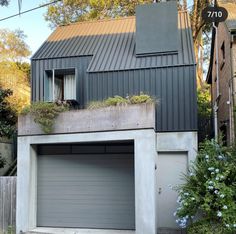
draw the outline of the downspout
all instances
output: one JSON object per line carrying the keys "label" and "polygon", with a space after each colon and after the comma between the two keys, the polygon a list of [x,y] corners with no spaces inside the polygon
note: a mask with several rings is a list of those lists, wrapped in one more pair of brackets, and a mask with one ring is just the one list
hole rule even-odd
{"label": "downspout", "polygon": [[233,54],[233,49],[234,37],[236,37],[236,34],[232,34],[232,32],[230,32],[231,39],[230,52],[230,57],[231,71],[231,75],[230,84],[229,84],[231,87],[231,96],[230,96],[232,103],[230,101],[231,116],[231,120],[232,124],[231,126],[233,129],[233,134],[231,134],[231,143],[234,143],[234,141],[236,138],[236,131],[235,133],[236,125],[235,127],[236,121],[236,117],[234,112],[234,108],[236,103],[235,86],[236,88],[236,73],[234,69]]}
{"label": "downspout", "polygon": [[53,68],[52,73],[52,100],[54,103],[55,99],[55,71]]}
{"label": "downspout", "polygon": [[217,84],[216,97],[214,105],[214,126],[215,140],[218,141],[218,107],[219,91],[219,65],[218,44],[218,29],[214,22],[213,21],[213,26],[215,30],[215,40],[216,56],[216,78]]}

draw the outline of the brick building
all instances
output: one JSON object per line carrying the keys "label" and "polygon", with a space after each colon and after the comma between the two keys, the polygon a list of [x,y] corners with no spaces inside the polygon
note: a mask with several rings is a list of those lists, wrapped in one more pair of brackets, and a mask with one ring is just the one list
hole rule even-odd
{"label": "brick building", "polygon": [[[215,128],[218,128],[217,133],[223,135],[224,142],[228,145],[234,142],[235,138],[235,114],[234,110],[236,105],[236,0],[221,0],[218,2],[219,6],[226,8],[228,12],[228,17],[226,21],[218,24],[218,28],[217,32],[213,27],[212,43],[210,64],[208,73],[207,78],[207,83],[211,85],[212,104]],[[218,47],[218,62],[217,64],[216,53]],[[218,79],[217,76],[217,68],[218,70]]]}

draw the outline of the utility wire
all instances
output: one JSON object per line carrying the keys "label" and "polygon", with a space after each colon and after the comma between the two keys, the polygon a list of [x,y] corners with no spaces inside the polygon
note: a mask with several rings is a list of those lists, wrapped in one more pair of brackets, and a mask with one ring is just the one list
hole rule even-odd
{"label": "utility wire", "polygon": [[55,1],[41,5],[37,7],[24,11],[17,14],[12,15],[4,18],[0,19],[0,22],[11,18],[16,17],[23,14],[36,10],[50,5],[56,3],[60,1],[63,1],[61,0],[55,0]]}

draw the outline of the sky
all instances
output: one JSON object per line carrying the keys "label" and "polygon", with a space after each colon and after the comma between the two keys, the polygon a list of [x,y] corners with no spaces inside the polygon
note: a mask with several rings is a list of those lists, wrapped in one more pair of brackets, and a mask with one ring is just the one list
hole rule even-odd
{"label": "sky", "polygon": [[[45,21],[43,16],[46,11],[46,7],[44,7],[22,15],[9,19],[0,22],[0,28],[7,28],[13,30],[19,29],[23,30],[27,37],[26,42],[29,46],[32,53],[31,55],[33,55],[41,45],[45,41],[52,31],[48,26],[48,22]],[[18,13],[18,0],[11,0],[8,7],[0,7],[0,19],[4,18],[11,15]],[[46,2],[42,0],[22,0],[22,11],[24,11],[38,6],[44,2]]]}

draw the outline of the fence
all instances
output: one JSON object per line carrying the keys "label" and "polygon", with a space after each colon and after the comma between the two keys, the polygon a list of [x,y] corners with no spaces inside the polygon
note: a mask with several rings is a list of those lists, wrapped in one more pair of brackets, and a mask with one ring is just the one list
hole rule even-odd
{"label": "fence", "polygon": [[0,234],[15,234],[16,208],[16,177],[0,177]]}

